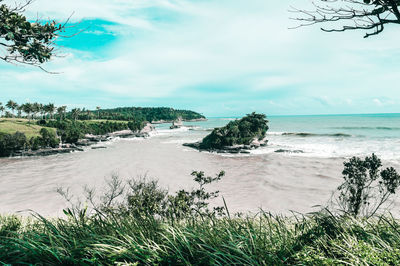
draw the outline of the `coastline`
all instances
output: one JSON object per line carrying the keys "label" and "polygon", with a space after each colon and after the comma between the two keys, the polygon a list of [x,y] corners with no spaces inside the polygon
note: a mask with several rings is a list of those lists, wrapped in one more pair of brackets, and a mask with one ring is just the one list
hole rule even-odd
{"label": "coastline", "polygon": [[[199,118],[197,119],[182,119],[183,122],[195,122],[208,121],[208,119],[206,118]],[[176,120],[158,120],[156,121],[152,121],[151,124],[159,124],[172,123]]]}
{"label": "coastline", "polygon": [[78,142],[74,144],[64,143],[60,143],[59,148],[43,148],[36,150],[19,151],[13,154],[8,158],[17,157],[38,157],[49,156],[59,154],[63,154],[75,152],[82,152],[84,151],[83,147],[91,147],[91,149],[102,149],[107,147],[101,146],[96,147],[92,146],[100,143],[110,141],[117,138],[146,138],[151,137],[149,133],[155,130],[154,126],[149,122],[142,130],[138,132],[134,132],[131,130],[125,130],[117,131],[101,135],[86,134],[83,138],[78,140]]}

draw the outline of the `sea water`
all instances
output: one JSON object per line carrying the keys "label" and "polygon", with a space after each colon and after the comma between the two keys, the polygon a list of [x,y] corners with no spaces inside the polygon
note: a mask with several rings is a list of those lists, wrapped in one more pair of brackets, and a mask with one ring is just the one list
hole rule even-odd
{"label": "sea water", "polygon": [[[320,157],[328,158],[335,157],[363,156],[375,153],[383,159],[397,161],[400,159],[400,114],[367,114],[365,115],[330,115],[308,116],[272,116],[268,117],[269,123],[269,128],[267,135],[269,142],[267,147],[261,148],[251,152],[254,154],[261,154],[277,152],[281,152],[289,156],[297,156]],[[210,118],[205,122],[186,122],[187,128],[181,129],[174,132],[179,137],[181,142],[192,141],[200,138],[208,133],[214,128],[223,126],[236,118]],[[166,135],[166,125],[161,125],[157,128]]]}
{"label": "sea water", "polygon": [[[100,144],[108,148],[94,150],[89,147],[84,151],[45,157],[19,158],[0,158],[0,213],[13,213],[26,210],[33,210],[45,215],[63,215],[62,211],[67,205],[66,201],[55,192],[57,187],[69,188],[71,193],[78,198],[83,195],[82,186],[96,187],[100,196],[106,179],[116,174],[123,179],[133,179],[143,176],[159,180],[160,186],[168,188],[171,193],[180,189],[190,189],[197,186],[190,175],[193,170],[204,171],[209,175],[213,175],[224,169],[226,176],[217,184],[208,189],[220,190],[232,212],[256,212],[259,208],[276,213],[302,212],[315,211],[314,205],[324,205],[342,181],[343,162],[352,156],[365,156],[375,153],[382,158],[385,166],[393,166],[400,172],[400,115],[396,114],[372,115],[302,116],[270,116],[267,136],[269,140],[268,146],[253,151],[249,154],[231,155],[202,152],[181,145],[186,142],[199,141],[216,127],[223,126],[237,118],[211,118],[202,122],[185,122],[184,128],[169,130],[170,124],[159,124],[149,139],[118,139]],[[400,210],[400,199],[393,204],[395,210]],[[223,201],[215,203],[222,205]]]}

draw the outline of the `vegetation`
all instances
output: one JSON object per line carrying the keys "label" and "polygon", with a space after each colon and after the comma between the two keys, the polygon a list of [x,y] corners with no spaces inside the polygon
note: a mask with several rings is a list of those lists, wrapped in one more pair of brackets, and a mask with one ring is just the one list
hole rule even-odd
{"label": "vegetation", "polygon": [[27,0],[25,4],[13,7],[2,4],[3,0],[0,0],[0,47],[4,47],[4,55],[0,55],[0,59],[7,62],[28,64],[38,66],[47,61],[54,55],[54,42],[57,37],[59,37],[61,32],[65,29],[65,25],[58,24],[54,21],[43,23],[39,21],[31,22],[23,15],[21,14],[26,6],[30,4],[33,1]]}
{"label": "vegetation", "polygon": [[38,123],[43,126],[55,128],[57,129],[57,133],[61,138],[63,142],[70,143],[75,143],[86,134],[103,135],[112,132],[128,129],[131,124],[127,122],[119,121],[74,121],[66,119],[67,120],[40,120]]}
{"label": "vegetation", "polygon": [[[0,117],[5,110],[8,109],[6,113],[5,117],[10,118],[16,117],[20,118],[24,117],[30,119],[42,119],[46,120],[51,119],[61,120],[68,119],[76,121],[77,120],[103,120],[134,121],[145,121],[154,122],[163,120],[168,121],[173,121],[179,118],[186,120],[202,119],[206,118],[202,115],[191,110],[176,110],[172,108],[160,107],[152,108],[148,107],[144,108],[140,107],[127,107],[111,109],[102,109],[97,105],[96,110],[92,111],[82,108],[74,108],[69,112],[67,112],[67,106],[56,107],[53,103],[45,104],[37,103],[39,102],[19,104],[11,100],[10,99],[4,107],[0,101]],[[19,114],[15,115],[15,110],[17,110]]]}
{"label": "vegetation", "polygon": [[[321,30],[328,32],[339,32],[357,30],[366,31],[365,38],[381,33],[386,25],[395,24],[393,25],[400,24],[400,13],[399,9],[400,5],[400,1],[396,0],[319,0],[311,2],[314,6],[314,10],[308,10],[292,9],[293,12],[299,13],[304,16],[294,19],[303,22],[303,24],[299,26],[305,26],[324,23],[329,25]],[[338,26],[329,28],[332,24]]]}
{"label": "vegetation", "polygon": [[35,213],[34,218],[23,218],[15,216],[0,216],[0,262],[4,264],[19,265],[29,264],[102,265],[239,265],[340,265],[344,264],[385,265],[396,265],[400,263],[400,222],[390,216],[375,216],[369,219],[351,216],[334,214],[327,209],[307,215],[298,215],[289,217],[277,216],[261,211],[254,215],[243,216],[239,214],[231,215],[224,200],[224,206],[211,208],[209,204],[209,199],[218,199],[218,191],[210,192],[206,191],[206,186],[223,178],[223,171],[215,177],[206,177],[203,172],[191,173],[199,187],[190,191],[182,190],[174,194],[169,194],[166,190],[159,188],[156,181],[143,179],[124,182],[114,176],[107,183],[109,188],[98,198],[94,189],[86,189],[86,197],[84,201],[74,201],[67,191],[60,189],[59,192],[71,203],[71,207],[64,210],[65,218],[47,219]]}
{"label": "vegetation", "polygon": [[337,201],[341,210],[351,215],[356,216],[360,214],[367,217],[373,216],[390,198],[400,186],[400,176],[393,167],[387,168],[381,171],[380,169],[382,165],[381,160],[373,153],[371,157],[367,157],[363,160],[357,157],[353,157],[348,161],[344,162],[344,168],[343,173],[344,183],[338,188],[339,196]]}
{"label": "vegetation", "polygon": [[[35,137],[40,136],[40,130],[44,127],[40,125],[39,125],[35,122],[20,118],[14,118],[16,119],[11,118],[1,119],[0,117],[0,133],[11,134],[18,132],[25,134],[28,139]],[[47,129],[55,132],[57,131],[53,128],[47,128]]]}
{"label": "vegetation", "polygon": [[200,149],[219,149],[230,146],[239,145],[250,145],[254,139],[261,140],[265,138],[268,127],[266,117],[264,114],[257,114],[253,112],[252,114],[249,114],[239,120],[232,121],[228,123],[225,127],[219,128],[214,129],[210,134],[203,139],[200,145]]}
{"label": "vegetation", "polygon": [[[180,117],[185,120],[203,119],[206,118],[202,115],[193,111],[185,110],[176,110],[172,108],[162,107],[151,108],[149,107],[145,108],[139,107],[126,107],[111,109],[101,109],[98,106],[95,111],[82,111],[78,117],[82,120],[96,119],[115,120],[125,120],[123,121],[133,120],[137,119],[145,121],[154,122],[162,120],[169,121],[174,121]],[[71,119],[72,113],[67,114]]]}
{"label": "vegetation", "polygon": [[0,132],[0,156],[9,156],[22,151],[31,150],[36,150],[42,148],[50,148],[48,147],[54,148],[59,145],[59,140],[53,130],[45,128],[40,128],[40,135],[36,137],[32,137],[28,139],[25,134],[17,131],[13,134],[9,134]]}
{"label": "vegetation", "polygon": [[[66,106],[61,106],[57,107],[54,103],[42,104],[38,102],[19,104],[10,99],[4,106],[0,102],[0,133],[3,133],[2,142],[11,141],[14,143],[3,144],[4,147],[9,147],[4,154],[12,154],[16,151],[44,147],[45,144],[37,140],[35,141],[31,138],[44,137],[40,134],[40,130],[45,127],[51,132],[60,136],[63,142],[74,144],[86,134],[103,135],[117,131],[129,129],[135,132],[142,130],[145,126],[147,121],[174,120],[181,116],[184,119],[199,119],[205,117],[195,112],[186,110],[175,110],[171,108],[141,108],[137,107],[109,109],[103,110],[98,106],[94,112],[86,109],[75,108],[68,112]],[[14,138],[22,138],[21,134],[25,136],[26,141],[30,145],[15,145]],[[1,119],[2,114],[6,111],[4,115],[5,119]],[[20,133],[15,135],[16,131]]]}

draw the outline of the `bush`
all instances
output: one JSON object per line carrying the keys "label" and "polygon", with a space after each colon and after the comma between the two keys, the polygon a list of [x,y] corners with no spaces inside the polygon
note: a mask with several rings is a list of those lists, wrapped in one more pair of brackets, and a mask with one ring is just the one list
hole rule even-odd
{"label": "bush", "polygon": [[6,134],[0,133],[0,156],[9,156],[18,151],[26,149],[28,145],[27,140],[25,134],[24,134],[20,132],[17,132],[13,134]]}
{"label": "bush", "polygon": [[[89,194],[88,202],[94,202],[95,210],[89,211],[86,203],[75,208],[65,210],[66,217],[47,219],[37,214],[29,219],[11,216],[0,216],[0,263],[7,265],[360,265],[400,265],[400,221],[391,217],[382,216],[367,220],[346,215],[335,215],[327,211],[312,213],[306,216],[300,215],[286,217],[261,211],[257,214],[241,215],[225,215],[220,218],[204,213],[195,215],[196,206],[192,204],[202,197],[191,198],[191,194],[204,195],[201,188],[221,176],[207,177],[201,172],[192,172],[199,185],[199,190],[186,191],[167,196],[164,189],[158,187],[157,182],[140,180],[130,186],[115,176],[108,182],[109,189],[100,196],[101,204],[95,204],[92,190],[87,190]],[[192,207],[183,209],[184,216],[160,216],[163,202],[169,202],[169,196]],[[128,208],[129,201],[124,201],[128,195],[136,197]]]}
{"label": "bush", "polygon": [[41,143],[42,147],[50,147],[54,148],[58,146],[59,144],[59,140],[54,132],[55,131],[51,131],[45,128],[43,128],[40,130],[41,138]]}
{"label": "bush", "polygon": [[[68,143],[75,143],[86,134],[102,135],[122,130],[129,129],[129,123],[123,122],[114,122],[110,121],[102,122],[92,122],[74,121],[65,119],[67,120],[54,120],[46,121],[45,126],[56,128],[58,133],[61,137],[62,141]],[[134,124],[138,130],[142,129],[144,125],[142,124]]]}
{"label": "bush", "polygon": [[339,194],[338,201],[341,210],[354,216],[357,216],[362,213],[364,215],[368,217],[373,215],[384,205],[400,186],[400,176],[393,167],[380,170],[382,165],[381,161],[374,153],[371,157],[367,157],[363,160],[357,157],[353,157],[348,161],[344,162],[344,169],[342,173],[343,174],[344,182],[338,189]]}

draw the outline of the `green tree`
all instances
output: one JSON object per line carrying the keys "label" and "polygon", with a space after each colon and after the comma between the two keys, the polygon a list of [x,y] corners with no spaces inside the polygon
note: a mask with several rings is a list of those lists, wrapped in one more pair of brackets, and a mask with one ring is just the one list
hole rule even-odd
{"label": "green tree", "polygon": [[379,34],[383,31],[385,26],[389,24],[400,24],[400,11],[399,13],[400,0],[317,0],[312,2],[314,8],[310,10],[306,10],[294,8],[291,11],[302,14],[294,19],[303,23],[299,26],[305,26],[324,23],[328,26],[321,28],[324,32],[340,32],[354,30],[360,30],[366,32],[364,36],[366,38],[370,36]]}
{"label": "green tree", "polygon": [[0,118],[2,116],[5,109],[1,102],[0,103]]}
{"label": "green tree", "polygon": [[75,108],[71,110],[71,114],[74,120],[76,121],[81,112],[80,108]]}
{"label": "green tree", "polygon": [[33,0],[28,0],[26,4],[12,7],[2,4],[3,0],[0,0],[0,46],[4,47],[3,55],[0,55],[0,59],[12,63],[19,63],[32,65],[40,67],[41,64],[51,59],[54,54],[54,43],[56,39],[65,29],[65,24],[61,25],[54,21],[43,23],[39,21],[31,22],[22,14],[26,6],[30,4]]}
{"label": "green tree", "polygon": [[14,117],[14,112],[15,110],[18,106],[19,105],[15,102],[11,100],[9,100],[6,105],[6,106],[10,111],[11,109],[11,111]]}
{"label": "green tree", "polygon": [[45,104],[44,108],[46,112],[50,115],[50,119],[53,119],[53,115],[56,111],[56,108],[54,104],[52,103],[50,103],[46,105]]}
{"label": "green tree", "polygon": [[20,117],[21,117],[23,109],[22,105],[19,105],[17,108],[17,116]]}
{"label": "green tree", "polygon": [[338,187],[339,196],[338,201],[341,210],[354,216],[362,214],[368,217],[373,216],[388,200],[393,194],[395,194],[400,185],[400,176],[393,167],[380,170],[382,165],[381,161],[374,153],[371,157],[366,157],[364,160],[357,157],[353,157],[348,161],[344,162],[344,169],[342,173],[343,175],[344,183]]}
{"label": "green tree", "polygon": [[32,120],[35,116],[36,119],[38,113],[40,112],[42,107],[43,107],[43,105],[37,102],[36,102],[32,104]]}
{"label": "green tree", "polygon": [[100,111],[101,107],[99,106],[96,107],[96,108],[98,115],[98,119],[100,119]]}
{"label": "green tree", "polygon": [[63,119],[65,116],[66,108],[68,107],[64,106],[59,107],[57,109],[57,113],[60,118],[60,120],[64,120]]}
{"label": "green tree", "polygon": [[31,118],[30,115],[33,111],[33,105],[30,103],[26,103],[22,105],[22,109],[25,114],[26,114],[29,120]]}
{"label": "green tree", "polygon": [[45,119],[45,113],[46,115],[45,106],[42,104],[39,105],[39,106],[41,117],[41,119]]}

